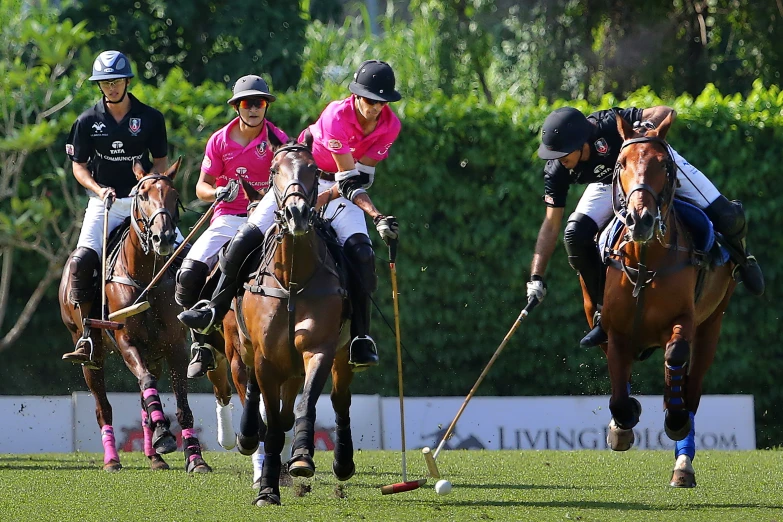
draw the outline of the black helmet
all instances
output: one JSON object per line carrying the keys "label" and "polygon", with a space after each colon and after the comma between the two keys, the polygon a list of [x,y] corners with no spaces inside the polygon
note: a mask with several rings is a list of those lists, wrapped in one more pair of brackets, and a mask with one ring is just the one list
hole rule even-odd
{"label": "black helmet", "polygon": [[395,78],[394,73],[390,65],[385,62],[374,60],[367,60],[361,64],[354,76],[354,80],[349,85],[350,92],[362,97],[377,101],[392,102],[399,101],[402,97],[400,93],[395,90]]}
{"label": "black helmet", "polygon": [[111,50],[100,53],[93,64],[92,74],[89,78],[90,81],[96,81],[109,80],[134,77],[129,60],[124,54],[118,51]]}
{"label": "black helmet", "polygon": [[550,160],[561,158],[577,150],[589,140],[592,128],[587,119],[581,111],[570,107],[562,107],[549,114],[543,124],[541,135],[541,143],[538,149],[538,156],[543,159]]}
{"label": "black helmet", "polygon": [[228,100],[227,104],[232,104],[243,98],[250,97],[264,97],[270,102],[274,102],[277,98],[269,92],[269,88],[267,82],[259,76],[255,75],[246,75],[237,80],[233,88],[233,96]]}

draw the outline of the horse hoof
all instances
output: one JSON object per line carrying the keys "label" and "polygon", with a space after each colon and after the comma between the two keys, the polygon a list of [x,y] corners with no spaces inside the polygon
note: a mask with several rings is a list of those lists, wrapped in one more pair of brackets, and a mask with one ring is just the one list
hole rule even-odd
{"label": "horse hoof", "polygon": [[177,450],[177,442],[175,437],[169,432],[167,433],[169,434],[161,436],[156,442],[153,442],[153,447],[158,455],[166,454],[171,453]]}
{"label": "horse hoof", "polygon": [[103,465],[103,471],[112,472],[116,472],[121,470],[122,466],[120,462],[115,460],[111,460],[107,463]]}
{"label": "horse hoof", "polygon": [[188,463],[186,469],[187,473],[210,473],[214,470],[200,457],[196,457]]}
{"label": "horse hoof", "polygon": [[245,456],[249,456],[253,455],[259,446],[259,442],[257,437],[246,437],[241,434],[237,434],[236,442],[236,446],[238,450],[241,454]]}
{"label": "horse hoof", "polygon": [[681,488],[692,488],[696,486],[695,473],[686,470],[674,469],[670,483],[670,487]]}
{"label": "horse hoof", "polygon": [[353,477],[356,470],[355,465],[353,461],[350,462],[350,467],[346,469],[346,468],[336,461],[333,461],[333,472],[336,478],[340,481],[346,481]]}
{"label": "horse hoof", "polygon": [[261,491],[253,502],[253,505],[260,507],[269,505],[273,505],[280,506],[281,502],[279,494],[275,494],[270,488],[266,488],[262,491]]}
{"label": "horse hoof", "polygon": [[310,456],[305,454],[306,455],[298,455],[288,463],[288,472],[291,477],[312,478],[315,473],[315,465],[313,460]]}
{"label": "horse hoof", "polygon": [[[667,413],[664,425],[665,429],[665,432],[670,439],[674,441],[680,441],[685,439],[690,433],[692,426],[692,422],[688,412],[683,410],[675,413]],[[685,420],[682,425],[677,429],[676,425],[681,422],[682,414],[684,414]],[[675,424],[676,427],[671,427],[670,424]]]}
{"label": "horse hoof", "polygon": [[607,445],[614,451],[627,451],[633,446],[635,439],[633,429],[622,429],[618,427],[613,417],[609,425],[609,430],[607,434]]}
{"label": "horse hoof", "polygon": [[161,456],[156,454],[156,455],[149,456],[150,469],[154,471],[161,471],[170,469],[169,465],[165,462]]}

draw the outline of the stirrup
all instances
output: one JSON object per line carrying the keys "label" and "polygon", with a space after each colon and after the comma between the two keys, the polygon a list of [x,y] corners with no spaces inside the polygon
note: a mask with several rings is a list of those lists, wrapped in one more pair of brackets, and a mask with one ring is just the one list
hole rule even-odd
{"label": "stirrup", "polygon": [[206,335],[212,333],[216,329],[215,325],[216,313],[216,309],[209,300],[204,299],[199,301],[194,305],[187,311],[197,311],[208,310],[211,314],[210,322],[207,326],[201,329],[191,329],[201,334]]}
{"label": "stirrup", "polygon": [[[358,372],[367,369],[368,367],[377,365],[379,361],[376,342],[368,335],[357,335],[351,342],[349,346],[349,364],[353,369],[354,372]],[[358,341],[368,341],[372,344],[370,352],[372,356],[369,361],[361,362],[354,362],[353,353],[354,344]]]}

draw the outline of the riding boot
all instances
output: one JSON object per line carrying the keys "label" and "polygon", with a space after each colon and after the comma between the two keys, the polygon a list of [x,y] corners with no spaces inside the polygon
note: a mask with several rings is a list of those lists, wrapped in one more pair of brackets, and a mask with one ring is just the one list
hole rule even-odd
{"label": "riding boot", "polygon": [[581,339],[580,343],[580,347],[585,348],[592,348],[608,342],[608,336],[601,325],[601,305],[598,305],[594,317],[593,327],[588,334]]}
{"label": "riding boot", "polygon": [[263,243],[264,232],[257,228],[255,224],[249,222],[242,225],[221,254],[220,259],[221,277],[210,301],[201,301],[189,310],[181,312],[178,316],[179,320],[188,327],[201,333],[207,334],[220,326],[224,317],[230,308],[231,302],[236,295],[239,283],[244,279],[243,268],[246,258]]}
{"label": "riding boot", "polygon": [[[70,302],[82,311],[82,317],[86,317],[85,310],[89,313],[89,307],[95,296],[95,274],[100,268],[100,260],[98,254],[90,248],[80,246],[72,255],[69,262],[69,284],[70,288],[68,296]],[[65,353],[61,359],[77,364],[90,364],[92,353],[92,345],[89,335],[80,337],[73,352]]]}
{"label": "riding boot", "polygon": [[729,201],[724,196],[720,196],[704,210],[707,215],[713,223],[716,230],[721,233],[728,249],[732,260],[737,265],[732,276],[738,281],[742,282],[751,294],[759,296],[765,292],[765,280],[760,267],[755,257],[749,254],[746,247],[747,223],[743,207],[740,201]]}
{"label": "riding boot", "polygon": [[350,273],[349,292],[352,306],[351,329],[352,340],[349,347],[349,362],[355,372],[366,370],[368,367],[377,365],[379,361],[376,344],[369,335],[371,311],[371,293],[377,288],[377,278],[375,272],[375,257],[369,237],[363,234],[354,234],[344,243],[344,251],[349,261]]}

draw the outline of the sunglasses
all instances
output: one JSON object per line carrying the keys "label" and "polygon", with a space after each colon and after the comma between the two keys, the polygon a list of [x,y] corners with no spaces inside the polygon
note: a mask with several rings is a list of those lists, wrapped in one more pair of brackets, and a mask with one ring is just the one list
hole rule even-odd
{"label": "sunglasses", "polygon": [[246,98],[242,99],[237,103],[238,107],[244,109],[257,108],[262,109],[268,107],[268,101],[264,98]]}
{"label": "sunglasses", "polygon": [[378,104],[385,105],[389,103],[386,101],[375,100],[364,97],[362,97],[365,103],[366,103],[373,106]]}
{"label": "sunglasses", "polygon": [[126,80],[122,78],[120,79],[98,81],[99,86],[102,88],[106,89],[110,89],[118,85],[122,85],[120,84]]}

